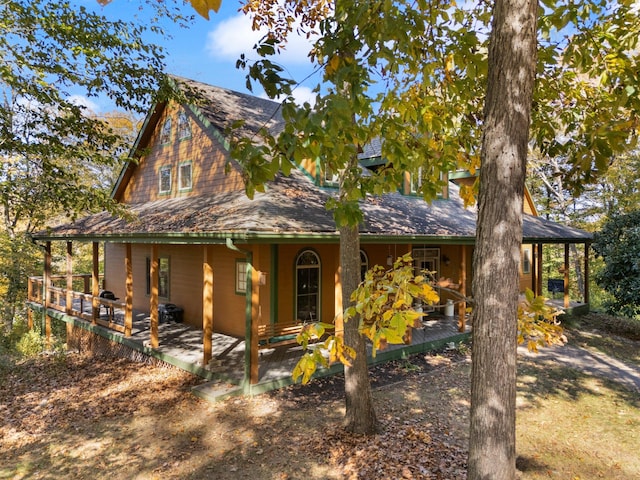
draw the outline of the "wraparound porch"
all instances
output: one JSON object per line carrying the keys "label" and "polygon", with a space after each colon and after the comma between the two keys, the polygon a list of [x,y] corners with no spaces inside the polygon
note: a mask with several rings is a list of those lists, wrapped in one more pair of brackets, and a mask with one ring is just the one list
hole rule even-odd
{"label": "wraparound porch", "polygon": [[[149,313],[136,311],[133,316],[131,335],[127,336],[120,332],[50,307],[46,310],[36,302],[28,302],[33,321],[56,322],[66,322],[68,337],[74,329],[101,337],[111,343],[183,369],[210,381],[196,388],[195,393],[205,397],[218,398],[222,396],[243,393],[259,393],[292,384],[291,372],[303,352],[299,345],[291,345],[261,349],[259,356],[258,383],[253,383],[248,380],[245,364],[246,340],[217,333],[212,334],[212,361],[202,366],[203,346],[203,331],[185,324],[172,322],[162,323],[158,326],[158,347],[150,346],[151,327]],[[423,328],[413,329],[411,344],[390,346],[387,350],[378,353],[374,361],[369,355],[369,363],[377,363],[439,348],[451,342],[457,343],[469,339],[470,328],[464,333],[458,332],[457,319],[434,315],[424,319]],[[120,324],[124,319],[125,311],[115,307],[111,324]],[[328,369],[318,370],[317,376],[329,375],[343,370],[341,365],[335,365]],[[103,313],[100,318],[107,322],[107,314]]]}

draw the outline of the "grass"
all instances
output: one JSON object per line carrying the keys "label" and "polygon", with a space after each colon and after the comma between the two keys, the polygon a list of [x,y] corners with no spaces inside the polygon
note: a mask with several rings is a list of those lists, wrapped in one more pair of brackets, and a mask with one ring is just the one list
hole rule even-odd
{"label": "grass", "polygon": [[640,400],[638,394],[619,388],[614,383],[586,375],[567,368],[546,368],[533,362],[521,363],[518,387],[517,439],[518,466],[522,473],[521,479],[555,478],[560,479],[621,479],[640,478],[640,458],[637,453],[640,446]]}
{"label": "grass", "polygon": [[[598,378],[552,362],[542,363],[534,359],[519,361],[518,391],[517,434],[518,465],[522,480],[537,479],[623,479],[640,478],[640,404],[640,392],[624,389],[611,379]],[[628,338],[630,330],[626,321],[594,314],[571,320],[571,327],[566,331],[570,344],[611,356],[628,364],[640,366],[639,341]]]}

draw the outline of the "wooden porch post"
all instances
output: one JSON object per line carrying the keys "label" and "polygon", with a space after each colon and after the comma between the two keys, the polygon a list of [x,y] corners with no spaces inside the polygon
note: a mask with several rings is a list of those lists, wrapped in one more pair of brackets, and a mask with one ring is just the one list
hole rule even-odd
{"label": "wooden porch post", "polygon": [[158,246],[153,243],[151,250],[150,281],[151,285],[150,298],[150,313],[151,341],[151,348],[158,348],[159,344],[158,333],[158,284],[159,280],[158,271],[159,267],[158,254]]}
{"label": "wooden porch post", "polygon": [[73,245],[71,241],[67,241],[66,246],[66,288],[65,309],[65,313],[70,316],[72,312],[73,290]]}
{"label": "wooden porch post", "polygon": [[203,309],[202,313],[203,331],[203,366],[206,366],[210,361],[212,357],[212,343],[214,312],[214,285],[213,254],[213,245],[204,245],[203,274],[203,286],[202,293]]}
{"label": "wooden porch post", "polygon": [[590,303],[589,280],[589,276],[590,272],[589,267],[589,244],[585,242],[584,249],[584,303],[588,305]]}
{"label": "wooden porch post", "polygon": [[[71,241],[67,241],[66,264],[66,298],[65,313],[70,316],[72,315],[73,307],[73,245]],[[67,345],[69,345],[69,340],[73,334],[73,324],[69,321],[66,322]]]}
{"label": "wooden porch post", "polygon": [[99,282],[99,242],[93,242],[92,247],[92,283],[91,287],[92,301],[92,324],[96,324],[100,313],[99,294],[100,287]]}
{"label": "wooden porch post", "polygon": [[564,290],[564,308],[568,308],[570,304],[569,291],[569,244],[565,244],[564,253],[564,286],[563,284]]}
{"label": "wooden porch post", "polygon": [[537,245],[532,243],[531,248],[532,255],[530,268],[531,270],[531,289],[536,296],[540,294],[537,290],[537,249],[536,251]]}
{"label": "wooden porch post", "polygon": [[343,313],[344,309],[342,295],[342,270],[340,262],[340,256],[339,253],[335,256],[334,267],[335,271],[334,278],[334,307],[335,313],[334,328],[335,328],[334,332],[336,336],[344,337],[344,318]]}
{"label": "wooden porch post", "polygon": [[261,314],[260,309],[259,277],[260,275],[259,269],[255,267],[260,266],[259,257],[259,247],[255,246],[253,251],[252,260],[252,264],[247,265],[250,272],[251,292],[251,315],[250,338],[250,383],[254,384],[258,383],[259,376],[258,335],[258,326]]}
{"label": "wooden porch post", "polygon": [[537,295],[541,295],[543,286],[542,270],[543,266],[543,244],[541,243],[537,245],[538,254],[537,252],[537,270],[538,274],[537,275]]}
{"label": "wooden porch post", "polygon": [[[463,297],[466,297],[466,245],[461,245],[460,250],[460,267],[459,274],[460,288],[460,292]],[[458,329],[460,332],[464,332],[466,328],[466,302],[462,300],[459,304],[459,312]]]}
{"label": "wooden porch post", "polygon": [[44,302],[44,308],[45,332],[46,344],[47,348],[50,348],[51,324],[51,319],[48,314],[48,309],[50,302],[50,292],[51,270],[52,257],[51,256],[51,242],[47,240],[45,247],[44,276],[43,274]]}
{"label": "wooden porch post", "polygon": [[125,269],[126,273],[125,290],[126,290],[125,297],[125,310],[124,325],[125,329],[124,333],[125,337],[130,337],[132,332],[133,310],[133,284],[132,261],[132,248],[131,243],[126,243],[125,248]]}

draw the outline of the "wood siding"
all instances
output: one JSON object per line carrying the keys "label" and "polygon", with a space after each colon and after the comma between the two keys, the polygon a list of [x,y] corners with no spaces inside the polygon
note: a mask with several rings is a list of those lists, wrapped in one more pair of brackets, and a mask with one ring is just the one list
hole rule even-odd
{"label": "wood siding", "polygon": [[[191,136],[184,139],[178,139],[177,127],[179,107],[171,104],[162,114],[156,128],[151,137],[148,153],[141,158],[139,164],[134,170],[122,196],[122,203],[134,204],[166,198],[176,197],[193,196],[214,191],[222,193],[232,191],[242,190],[244,186],[238,165],[234,162],[229,163],[232,167],[230,173],[225,173],[225,166],[229,158],[222,144],[211,134],[207,132],[204,124],[189,109],[185,109],[191,128]],[[185,162],[192,162],[192,188],[180,191],[178,187],[178,167]],[[159,193],[159,171],[164,167],[169,167],[171,171],[171,190],[167,193]],[[172,119],[171,140],[166,144],[160,144],[160,133],[168,117]]]}
{"label": "wood siding", "polygon": [[[203,245],[160,245],[158,249],[158,257],[168,257],[170,265],[169,298],[159,298],[159,303],[172,303],[184,309],[184,322],[198,328],[202,328],[202,294],[203,280],[202,275]],[[235,284],[236,259],[245,259],[240,253],[232,251],[222,245],[215,245],[213,249],[214,263],[214,310],[213,331],[244,338],[245,332],[246,295],[235,293]],[[150,298],[146,291],[146,260],[151,254],[151,247],[147,245],[132,245],[133,263],[133,309],[149,313]],[[112,291],[120,298],[125,297],[125,246],[121,244],[107,244],[105,255],[105,287]],[[270,308],[270,280],[267,274],[267,283],[260,288],[260,308],[263,313],[263,322],[268,321]],[[261,261],[260,270],[268,272],[270,268],[269,246],[262,246],[260,255]]]}

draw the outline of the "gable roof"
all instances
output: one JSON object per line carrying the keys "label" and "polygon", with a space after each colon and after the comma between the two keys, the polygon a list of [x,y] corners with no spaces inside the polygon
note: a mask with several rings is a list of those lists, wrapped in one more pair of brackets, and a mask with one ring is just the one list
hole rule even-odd
{"label": "gable roof", "polygon": [[[281,112],[280,103],[224,88],[211,85],[178,76],[170,75],[168,79],[175,89],[180,89],[184,94],[189,102],[189,107],[203,122],[210,132],[226,146],[225,131],[236,122],[243,122],[234,129],[234,135],[241,137],[255,137],[261,128],[266,128],[275,134],[282,130],[284,123]],[[135,141],[130,154],[131,158],[138,158],[147,145],[167,105],[167,101],[161,101],[152,106]],[[112,190],[112,198],[119,199],[136,166],[136,162],[129,162],[122,170]]]}
{"label": "gable roof", "polygon": [[[320,188],[302,172],[294,169],[289,176],[279,175],[268,184],[265,193],[257,192],[253,200],[248,199],[243,191],[225,193],[207,192],[200,195],[161,199],[128,206],[134,219],[129,221],[104,212],[87,216],[75,222],[50,229],[33,236],[43,240],[69,239],[122,242],[164,242],[168,243],[223,242],[228,238],[239,241],[284,242],[315,241],[338,242],[339,236],[332,213],[324,206],[336,190]],[[381,196],[369,196],[361,202],[364,220],[360,228],[362,242],[402,242],[475,243],[476,210],[463,206],[457,185],[449,181],[449,198],[436,200],[429,204],[419,197],[392,193]],[[194,100],[192,111],[202,119],[205,126],[223,139],[226,128],[239,119],[244,121],[241,129],[236,131],[239,135],[252,136],[265,126],[276,133],[283,125],[279,104],[272,101],[178,77],[171,77],[174,82],[185,87]],[[525,214],[523,226],[523,241],[540,243],[582,243],[591,240],[591,233]],[[166,104],[157,104],[151,111],[134,147],[134,151],[146,144]],[[123,170],[113,192],[116,197],[128,180],[136,164],[132,163]],[[380,140],[362,149],[361,160],[380,157]]]}

